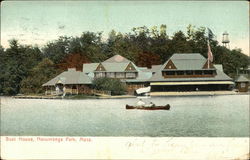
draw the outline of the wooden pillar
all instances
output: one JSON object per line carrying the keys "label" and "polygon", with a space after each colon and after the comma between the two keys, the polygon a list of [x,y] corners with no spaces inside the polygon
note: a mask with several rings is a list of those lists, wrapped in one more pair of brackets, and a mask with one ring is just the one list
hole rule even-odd
{"label": "wooden pillar", "polygon": [[78,84],[77,86],[77,96],[78,94]]}
{"label": "wooden pillar", "polygon": [[71,85],[71,94],[72,96],[73,86],[73,85]]}

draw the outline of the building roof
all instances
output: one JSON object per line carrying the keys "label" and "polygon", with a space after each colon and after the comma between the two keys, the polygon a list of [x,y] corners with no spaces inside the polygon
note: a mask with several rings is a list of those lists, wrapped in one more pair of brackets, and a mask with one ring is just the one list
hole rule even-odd
{"label": "building roof", "polygon": [[223,68],[222,64],[214,64],[214,67],[218,70],[222,71],[223,73]]}
{"label": "building roof", "polygon": [[158,71],[162,66],[163,65],[152,65],[151,67],[153,68],[149,69],[149,71],[154,72]]}
{"label": "building roof", "polygon": [[178,53],[174,53],[170,58],[163,66],[164,67],[166,66],[169,60],[171,60],[174,64],[176,66],[177,70],[201,70],[205,64],[207,60],[200,54],[198,53],[186,53],[182,54]]}
{"label": "building roof", "polygon": [[92,72],[96,69],[99,64],[100,63],[86,63],[88,64],[83,64],[83,72],[86,73]]}
{"label": "building roof", "polygon": [[[125,63],[96,63],[84,64],[83,67],[83,72],[86,73],[94,72],[97,68],[99,65],[100,64],[105,68],[105,71],[97,71],[100,72],[124,72],[126,68],[129,64],[130,63],[135,67],[133,68],[136,68],[135,64],[131,62],[123,62]],[[126,71],[129,72],[131,71]]]}
{"label": "building roof", "polygon": [[224,73],[218,70],[217,71],[217,75],[214,77],[203,77],[187,78],[164,78],[161,73],[161,71],[155,72],[157,73],[153,75],[148,81],[153,82],[175,82],[179,81],[177,82],[186,81],[232,81],[232,79]]}
{"label": "building roof", "polygon": [[131,62],[129,60],[124,57],[123,57],[119,55],[116,55],[104,61],[103,63],[126,63]]}
{"label": "building roof", "polygon": [[75,68],[73,69],[68,69],[68,71],[66,71],[60,74],[46,83],[41,86],[53,86],[58,83],[67,84],[91,84],[91,78],[82,72],[78,71],[75,70]]}
{"label": "building roof", "polygon": [[[201,70],[205,64],[206,63],[206,59],[200,54],[198,53],[190,54],[192,53],[188,53],[184,54],[175,54],[170,58],[178,70]],[[214,77],[205,77],[185,78],[164,78],[162,75],[162,71],[165,67],[169,60],[161,66],[157,71],[148,81],[153,82],[159,81],[162,82],[166,82],[185,81],[220,81],[224,80],[228,81],[232,81],[233,80],[222,71],[222,66],[220,65],[215,65],[215,69],[217,69],[217,75]]]}
{"label": "building roof", "polygon": [[[108,59],[103,62],[99,63],[93,63],[83,64],[83,72],[86,73],[94,72],[100,64],[105,68],[105,71],[97,71],[100,72],[124,72],[127,66],[131,63],[134,68],[137,68],[136,70],[138,71],[138,69],[135,64],[127,59],[119,55],[116,55]],[[129,72],[131,71],[126,71]]]}
{"label": "building roof", "polygon": [[106,70],[106,72],[124,72],[126,68],[129,64],[130,63],[135,67],[135,66],[132,62],[117,63],[109,63],[105,62],[107,63],[101,63]]}
{"label": "building roof", "polygon": [[135,79],[125,79],[126,82],[147,82],[152,76],[152,72],[148,72],[144,71],[138,69],[138,77]]}
{"label": "building roof", "polygon": [[249,82],[249,78],[248,80],[245,76],[241,75],[234,81],[239,82]]}
{"label": "building roof", "polygon": [[171,57],[170,59],[181,60],[207,60],[199,53],[174,53]]}

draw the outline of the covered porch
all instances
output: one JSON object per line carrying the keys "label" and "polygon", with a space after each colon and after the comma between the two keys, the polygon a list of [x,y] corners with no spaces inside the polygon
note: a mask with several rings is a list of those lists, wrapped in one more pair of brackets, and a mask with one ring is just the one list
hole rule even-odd
{"label": "covered porch", "polygon": [[90,86],[89,85],[79,84],[65,84],[67,85],[60,84],[62,85],[49,86],[45,86],[45,95],[57,95],[70,94],[72,95],[77,94],[75,95],[82,94],[88,94],[92,93],[91,90]]}
{"label": "covered porch", "polygon": [[150,83],[151,88],[151,92],[176,92],[201,91],[223,91],[232,90],[233,88],[234,83],[230,81],[202,81],[198,82],[154,82]]}

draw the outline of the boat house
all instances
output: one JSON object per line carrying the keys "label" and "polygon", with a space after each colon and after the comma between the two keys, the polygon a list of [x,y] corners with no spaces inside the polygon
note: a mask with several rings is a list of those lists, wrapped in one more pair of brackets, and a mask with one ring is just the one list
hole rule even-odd
{"label": "boat house", "polygon": [[150,86],[151,88],[151,92],[192,91],[207,91],[228,90],[232,90],[234,83],[232,79],[226,75],[223,71],[222,65],[214,65],[199,53],[187,53],[183,54],[176,53],[162,65],[153,65],[151,69],[136,66],[133,62],[119,55],[116,55],[100,63],[91,63],[83,64],[83,68],[82,72],[71,69],[62,73],[43,85],[46,90],[46,94],[60,94],[64,93],[77,94],[82,93],[86,94],[93,93],[91,88],[92,82],[95,78],[107,77],[119,79],[126,84],[127,94],[134,94],[137,89]]}
{"label": "boat house", "polygon": [[85,93],[83,94],[93,93],[91,88],[92,80],[96,78],[106,77],[111,78],[115,78],[119,79],[126,84],[128,94],[134,94],[135,90],[149,85],[148,79],[152,77],[152,73],[148,71],[144,68],[138,67],[131,61],[119,55],[116,55],[102,62],[98,63],[91,63],[83,64],[83,68],[82,72],[77,71],[73,68],[69,69],[54,78],[43,85],[46,90],[46,94],[61,94],[65,93],[76,94]]}
{"label": "boat house", "polygon": [[236,84],[236,89],[240,92],[247,92],[249,89],[249,81],[244,75],[241,75],[235,80]]}
{"label": "boat house", "polygon": [[126,84],[128,94],[133,94],[136,89],[144,87],[149,85],[148,81],[147,80],[152,77],[152,72],[148,71],[144,68],[138,67],[131,61],[119,55],[116,55],[100,63],[95,63],[83,64],[83,73],[94,79],[95,78],[106,77],[111,78],[115,78],[119,79]]}
{"label": "boat house", "polygon": [[66,93],[73,94],[78,94],[82,93],[87,94],[91,92],[91,89],[90,89],[92,81],[91,77],[88,76],[84,74],[80,71],[76,71],[76,69],[74,68],[69,68],[68,71],[66,71],[60,74],[46,83],[42,85],[45,89],[46,90],[45,93],[46,95],[50,94],[55,95],[68,94]]}
{"label": "boat house", "polygon": [[158,69],[149,80],[151,88],[151,92],[157,92],[178,91],[207,91],[228,90],[232,90],[234,84],[233,80],[229,77],[223,72],[222,65],[214,65],[199,53],[193,53],[177,54],[177,53],[172,55],[173,56],[168,60],[161,66],[153,66],[153,68],[158,68]]}

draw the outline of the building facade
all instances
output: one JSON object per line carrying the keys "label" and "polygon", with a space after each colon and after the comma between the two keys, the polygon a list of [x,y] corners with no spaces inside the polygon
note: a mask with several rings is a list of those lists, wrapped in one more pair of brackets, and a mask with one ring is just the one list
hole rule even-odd
{"label": "building facade", "polygon": [[136,89],[144,87],[150,85],[147,81],[152,75],[153,74],[149,71],[145,71],[145,68],[141,68],[136,66],[133,62],[119,55],[116,55],[100,63],[95,63],[83,64],[83,73],[84,73],[94,79],[103,77],[114,78],[119,79],[126,84],[127,93],[129,94],[133,94]]}
{"label": "building facade", "polygon": [[94,92],[94,89],[91,88],[92,82],[94,79],[104,77],[120,79],[124,83],[126,84],[127,94],[134,94],[135,90],[149,85],[147,81],[152,75],[152,73],[148,71],[146,72],[144,68],[137,67],[133,62],[119,55],[116,55],[102,62],[98,63],[91,63],[83,64],[83,68],[82,72],[74,70],[75,68],[68,69],[68,71],[65,71],[43,85],[46,91],[44,92],[47,94],[53,94],[58,95],[66,93],[73,94],[89,94]]}
{"label": "building facade", "polygon": [[157,92],[178,91],[207,91],[228,90],[232,90],[234,84],[233,80],[224,73],[221,65],[214,65],[205,58],[199,53],[187,53],[185,54],[173,54],[172,57],[161,66],[153,67],[158,69],[149,80],[151,88],[151,92]]}
{"label": "building facade", "polygon": [[77,70],[74,68],[69,68],[68,71],[66,71],[60,74],[43,85],[43,86],[45,89],[45,94],[48,95],[54,95],[73,94],[90,94],[91,92],[91,85],[92,81],[91,77],[88,76],[79,71],[75,71]]}
{"label": "building facade", "polygon": [[236,82],[236,87],[237,91],[242,92],[247,92],[249,89],[249,80],[243,75],[241,75],[236,79],[235,84]]}
{"label": "building facade", "polygon": [[71,69],[62,73],[43,85],[45,88],[47,94],[52,93],[64,93],[77,94],[82,93],[87,94],[92,93],[91,85],[94,79],[104,77],[120,79],[124,83],[126,84],[127,94],[134,94],[136,89],[151,86],[151,92],[192,91],[206,91],[229,90],[233,90],[234,83],[232,79],[226,75],[223,71],[222,65],[214,65],[199,53],[191,53],[181,54],[179,53],[174,55],[162,65],[153,65],[151,69],[136,66],[133,62],[119,55],[116,55],[100,63],[93,63],[83,64],[83,68],[82,72]]}

